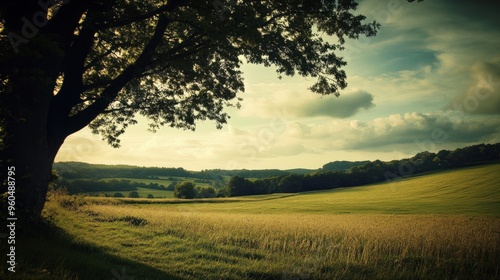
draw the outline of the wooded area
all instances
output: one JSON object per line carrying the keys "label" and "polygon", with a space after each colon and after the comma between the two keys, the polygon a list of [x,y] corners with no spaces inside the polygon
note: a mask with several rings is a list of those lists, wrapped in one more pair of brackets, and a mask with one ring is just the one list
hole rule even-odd
{"label": "wooded area", "polygon": [[[124,190],[135,190],[135,186],[156,189],[173,190],[178,181],[188,178],[195,183],[204,183],[210,185],[214,188],[214,196],[238,196],[277,193],[290,193],[348,187],[358,186],[386,181],[390,182],[422,173],[454,168],[500,160],[500,143],[495,144],[481,144],[457,149],[452,151],[442,150],[436,153],[426,151],[421,152],[410,158],[385,162],[378,160],[353,162],[343,161],[331,162],[305,175],[284,170],[214,170],[190,171],[180,168],[139,167],[129,166],[97,165],[76,162],[56,163],[54,168],[61,178],[54,182],[56,188],[66,187],[70,193],[97,191]],[[164,179],[166,183],[172,181],[171,185],[163,185],[156,183],[148,185],[122,180],[101,181],[106,178]]]}

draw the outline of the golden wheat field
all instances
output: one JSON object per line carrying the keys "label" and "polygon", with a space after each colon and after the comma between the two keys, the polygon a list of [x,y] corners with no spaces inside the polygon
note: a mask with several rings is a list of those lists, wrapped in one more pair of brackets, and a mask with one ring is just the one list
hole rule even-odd
{"label": "golden wheat field", "polygon": [[470,279],[493,278],[498,275],[498,264],[500,260],[500,219],[465,216],[427,215],[343,214],[271,214],[207,213],[197,212],[188,206],[171,206],[161,210],[153,206],[107,205],[88,205],[80,208],[78,216],[94,231],[82,236],[79,229],[67,229],[79,236],[80,241],[115,252],[185,279],[284,279],[439,279],[451,278]]}

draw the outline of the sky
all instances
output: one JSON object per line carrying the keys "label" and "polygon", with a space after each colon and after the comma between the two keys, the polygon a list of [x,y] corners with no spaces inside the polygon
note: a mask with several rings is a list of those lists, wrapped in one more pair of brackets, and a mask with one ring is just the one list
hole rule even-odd
{"label": "sky", "polygon": [[500,1],[448,1],[426,0],[420,3],[408,3],[403,0],[361,0],[358,12],[367,16],[367,20],[382,23],[378,36],[347,41],[345,50],[341,54],[349,64],[344,68],[348,77],[348,86],[339,97],[317,95],[308,90],[315,80],[299,76],[278,78],[274,69],[258,65],[243,65],[246,92],[238,94],[243,98],[242,108],[226,110],[232,117],[220,131],[210,121],[199,123],[195,132],[164,127],[155,133],[147,131],[147,121],[139,118],[139,124],[130,128],[121,138],[121,148],[113,148],[87,128],[67,138],[55,161],[79,161],[91,163],[167,167],[182,167],[188,170],[221,169],[264,169],[319,168],[328,162],[342,160],[390,160],[410,157],[421,151],[436,152],[443,149],[450,150],[475,144],[500,142],[500,16]]}

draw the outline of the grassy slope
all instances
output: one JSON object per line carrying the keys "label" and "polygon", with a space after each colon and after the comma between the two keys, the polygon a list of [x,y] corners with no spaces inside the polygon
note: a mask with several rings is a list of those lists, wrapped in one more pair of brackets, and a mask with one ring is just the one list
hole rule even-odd
{"label": "grassy slope", "polygon": [[[61,200],[67,205],[78,205],[81,198],[55,198],[47,204],[46,216],[51,217],[59,230],[23,241],[19,247],[20,271],[13,279],[112,279],[126,267],[127,274],[138,279],[273,279],[494,279],[500,276],[500,259],[499,178],[500,164],[430,174],[393,183],[355,188],[290,195],[258,196],[209,201],[225,201],[229,203],[174,203],[168,200],[155,200],[162,204],[120,204],[119,201],[146,201],[91,198],[100,203],[79,206],[79,211],[59,207]],[[418,215],[393,215],[402,213]]]}
{"label": "grassy slope", "polygon": [[[189,205],[194,210],[205,212],[277,213],[358,213],[411,214],[457,214],[486,215],[500,217],[500,168],[500,164],[490,165],[453,170],[419,176],[391,183],[384,183],[375,185],[287,195],[279,194],[242,197],[237,199],[244,202],[214,204],[210,203],[202,203]],[[165,207],[165,205],[159,205],[156,207]]]}

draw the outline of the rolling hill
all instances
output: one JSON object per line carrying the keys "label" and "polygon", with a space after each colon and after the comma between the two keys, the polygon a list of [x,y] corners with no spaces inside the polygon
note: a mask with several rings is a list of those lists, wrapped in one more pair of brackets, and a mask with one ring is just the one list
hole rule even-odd
{"label": "rolling hill", "polygon": [[188,200],[170,199],[140,199],[70,196],[55,193],[51,195],[44,212],[45,218],[49,221],[48,228],[35,234],[23,236],[18,248],[20,271],[7,279],[116,279],[125,275],[129,279],[371,279],[498,279],[500,259],[500,237],[498,230],[500,223],[500,163],[432,173],[390,183],[296,194],[285,193],[228,198]]}
{"label": "rolling hill", "polygon": [[[202,202],[214,202],[212,203],[189,203],[189,207],[194,211],[209,212],[278,213],[359,213],[410,214],[462,214],[500,216],[500,164],[483,165],[427,174],[389,183],[381,183],[372,185],[293,194],[280,194],[249,196],[233,198],[198,200]],[[169,200],[156,200],[156,207],[166,207],[171,201]],[[141,204],[143,200],[136,200],[135,203]],[[133,204],[134,200],[128,202]]]}

